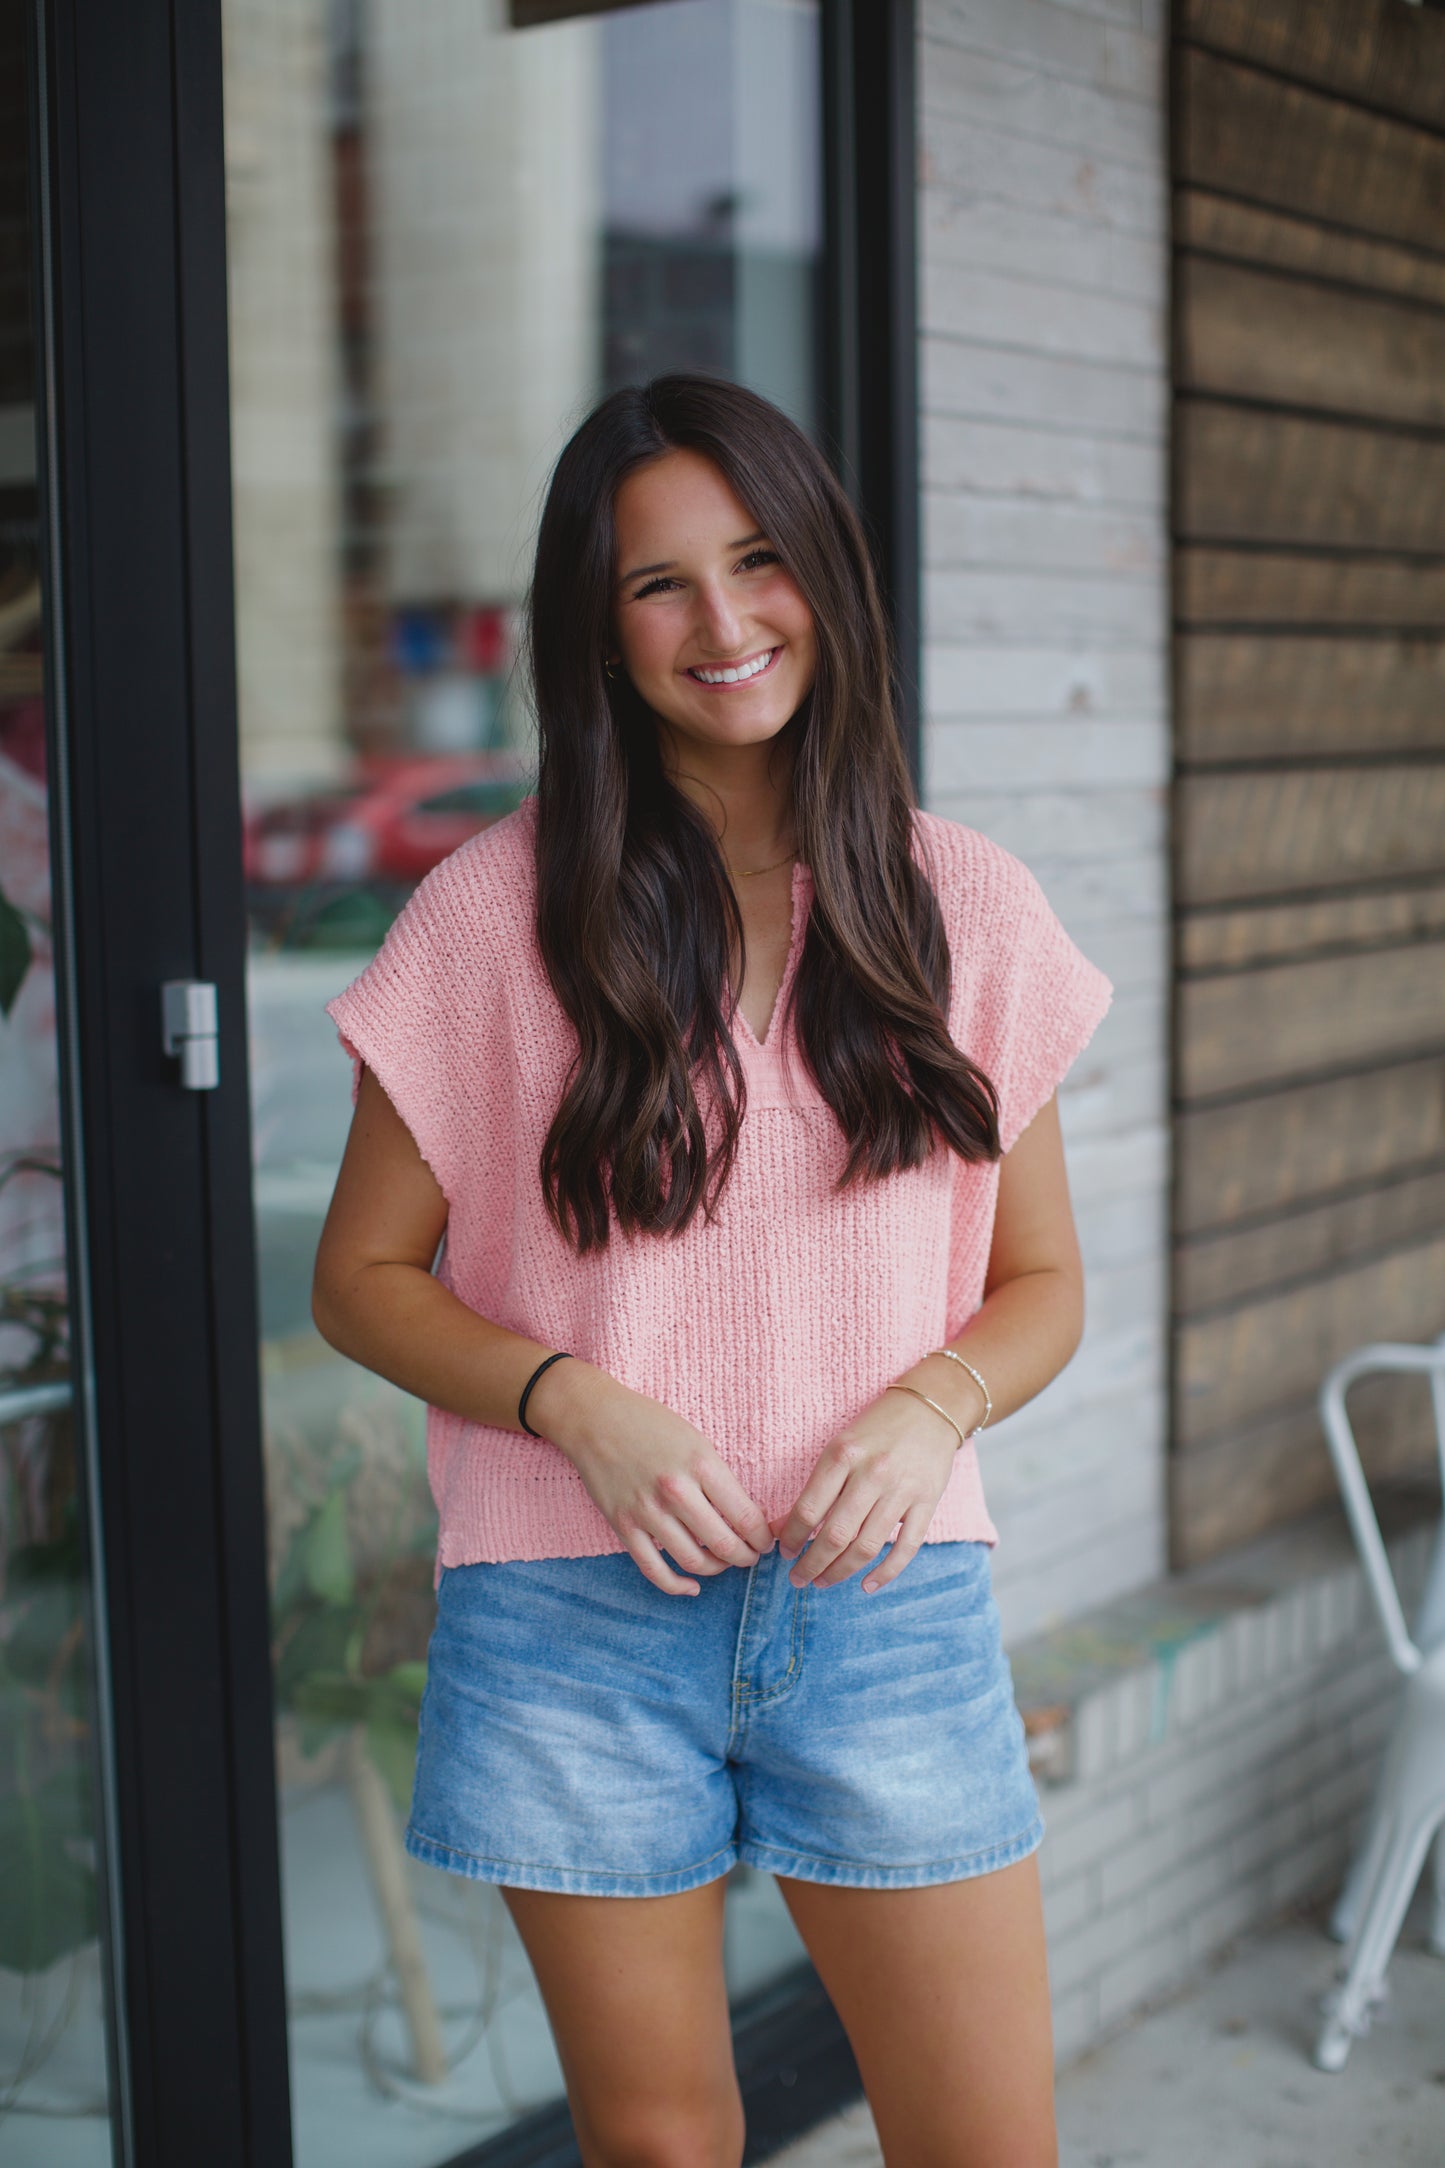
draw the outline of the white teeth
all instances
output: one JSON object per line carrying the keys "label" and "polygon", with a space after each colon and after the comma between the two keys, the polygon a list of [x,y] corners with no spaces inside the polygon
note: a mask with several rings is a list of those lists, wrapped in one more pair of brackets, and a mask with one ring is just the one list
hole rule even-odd
{"label": "white teeth", "polygon": [[744,681],[758,673],[769,665],[776,650],[769,650],[752,663],[739,668],[732,668],[710,672],[697,667],[689,673],[705,683],[712,684]]}

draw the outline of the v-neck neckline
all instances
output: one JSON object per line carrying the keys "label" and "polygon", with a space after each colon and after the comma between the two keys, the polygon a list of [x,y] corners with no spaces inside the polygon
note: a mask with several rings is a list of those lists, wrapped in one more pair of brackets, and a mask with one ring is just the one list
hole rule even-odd
{"label": "v-neck neckline", "polygon": [[733,1006],[731,1022],[741,1026],[741,1036],[749,1052],[765,1059],[772,1059],[777,1054],[786,1002],[795,975],[802,942],[806,914],[802,906],[801,893],[809,876],[809,868],[799,859],[794,862],[790,887],[791,916],[789,945],[779,986],[773,1003],[764,1037],[760,1040],[746,1017],[739,1000]]}

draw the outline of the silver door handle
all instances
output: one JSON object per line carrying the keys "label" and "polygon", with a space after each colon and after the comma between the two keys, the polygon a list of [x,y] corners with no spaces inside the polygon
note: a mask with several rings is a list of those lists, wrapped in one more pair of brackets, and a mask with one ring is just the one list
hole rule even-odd
{"label": "silver door handle", "polygon": [[181,1061],[181,1082],[184,1088],[195,1090],[214,1089],[219,1083],[219,1051],[217,990],[213,982],[182,980],[163,983],[163,1050]]}

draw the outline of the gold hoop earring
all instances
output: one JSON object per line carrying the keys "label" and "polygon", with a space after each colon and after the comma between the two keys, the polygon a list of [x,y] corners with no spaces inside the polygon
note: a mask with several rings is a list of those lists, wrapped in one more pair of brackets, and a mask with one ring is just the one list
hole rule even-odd
{"label": "gold hoop earring", "polygon": [[603,668],[609,678],[615,679],[617,674],[613,658],[604,658]]}

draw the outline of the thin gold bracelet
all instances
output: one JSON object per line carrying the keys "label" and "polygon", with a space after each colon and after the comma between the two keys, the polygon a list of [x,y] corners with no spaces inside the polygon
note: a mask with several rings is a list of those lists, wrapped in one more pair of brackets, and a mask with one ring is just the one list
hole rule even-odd
{"label": "thin gold bracelet", "polygon": [[954,1417],[936,1401],[917,1388],[894,1381],[884,1389],[900,1390],[910,1393],[940,1413],[955,1431],[960,1449],[966,1441],[964,1433]]}

